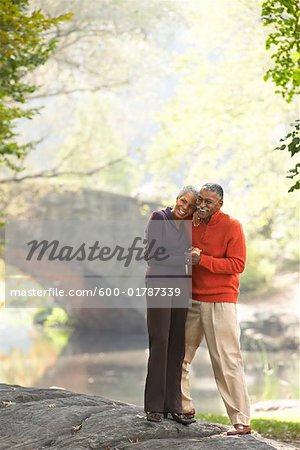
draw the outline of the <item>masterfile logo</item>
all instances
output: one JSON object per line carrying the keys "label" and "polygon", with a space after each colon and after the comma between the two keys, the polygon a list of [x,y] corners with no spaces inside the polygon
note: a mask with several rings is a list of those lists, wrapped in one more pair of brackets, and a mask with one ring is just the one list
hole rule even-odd
{"label": "masterfile logo", "polygon": [[[5,285],[6,289],[6,306],[17,307],[37,307],[54,306],[57,302],[67,308],[145,308],[145,295],[157,298],[164,296],[167,302],[174,294],[180,301],[181,280],[175,287],[174,280],[182,275],[182,266],[179,272],[174,266],[170,276],[168,260],[171,256],[170,247],[164,248],[161,237],[161,223],[154,224],[154,238],[145,234],[148,218],[138,224],[129,217],[127,221],[120,223],[116,221],[76,221],[72,220],[40,221],[16,221],[8,223],[6,227],[5,253],[6,271]],[[155,263],[155,277],[160,279],[159,289],[154,289],[149,280],[145,280],[147,268]],[[160,302],[156,307],[164,307],[164,302]]]}
{"label": "masterfile logo", "polygon": [[148,241],[139,237],[135,237],[131,245],[127,248],[117,245],[113,248],[105,245],[101,246],[99,241],[95,241],[92,245],[88,246],[85,242],[81,243],[78,248],[67,245],[61,246],[58,240],[49,241],[45,240],[40,241],[33,240],[26,243],[30,248],[25,260],[29,261],[35,256],[38,261],[42,260],[45,256],[50,261],[73,261],[71,260],[84,261],[86,260],[91,261],[108,261],[114,258],[118,261],[124,261],[124,266],[128,267],[134,258],[137,262],[145,259],[145,247],[147,244],[148,253],[152,253],[148,260],[153,259],[157,261],[163,261],[169,258],[165,248],[161,246],[156,246],[156,240]]}

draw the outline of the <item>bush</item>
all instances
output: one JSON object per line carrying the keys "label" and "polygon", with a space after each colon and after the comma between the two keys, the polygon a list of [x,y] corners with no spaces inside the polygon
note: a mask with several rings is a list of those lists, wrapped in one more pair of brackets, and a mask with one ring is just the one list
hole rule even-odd
{"label": "bush", "polygon": [[261,290],[263,288],[267,289],[271,287],[272,283],[272,280],[277,268],[276,263],[277,260],[272,240],[253,240],[248,243],[247,254],[247,262],[245,271],[241,277],[241,290],[245,292]]}

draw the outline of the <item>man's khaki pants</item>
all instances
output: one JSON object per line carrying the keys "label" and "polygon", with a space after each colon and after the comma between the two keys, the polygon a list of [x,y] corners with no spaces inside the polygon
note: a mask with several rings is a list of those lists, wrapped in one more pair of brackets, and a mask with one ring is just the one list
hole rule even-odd
{"label": "man's khaki pants", "polygon": [[186,324],[186,332],[185,355],[182,374],[182,402],[183,412],[189,412],[194,408],[190,394],[189,367],[204,336],[205,337],[211,360],[217,386],[225,405],[227,412],[232,424],[239,424],[250,425],[250,407],[247,389],[245,382],[243,366],[239,343],[239,327],[237,321],[236,308],[236,304],[232,303],[219,303],[203,302],[192,300],[188,312]]}

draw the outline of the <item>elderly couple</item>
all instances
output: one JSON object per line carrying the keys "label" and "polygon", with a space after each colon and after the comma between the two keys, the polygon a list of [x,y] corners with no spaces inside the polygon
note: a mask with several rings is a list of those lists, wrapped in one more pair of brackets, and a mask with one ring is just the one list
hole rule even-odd
{"label": "elderly couple", "polygon": [[[190,393],[189,367],[203,338],[206,340],[217,386],[222,398],[232,425],[226,434],[233,435],[250,433],[250,408],[239,343],[239,332],[236,313],[236,306],[239,290],[239,274],[244,270],[246,254],[244,233],[239,222],[221,211],[223,203],[223,189],[219,184],[207,183],[202,186],[200,192],[192,186],[186,186],[179,193],[174,207],[152,213],[146,230],[147,242],[155,240],[156,246],[165,248],[168,258],[153,258],[151,254],[154,248],[145,251],[148,264],[146,277],[147,297],[147,323],[149,338],[149,352],[148,369],[145,388],[145,409],[147,421],[160,422],[170,414],[174,421],[187,425],[194,422],[195,411]],[[189,278],[188,263],[192,263],[192,298],[188,285]]]}

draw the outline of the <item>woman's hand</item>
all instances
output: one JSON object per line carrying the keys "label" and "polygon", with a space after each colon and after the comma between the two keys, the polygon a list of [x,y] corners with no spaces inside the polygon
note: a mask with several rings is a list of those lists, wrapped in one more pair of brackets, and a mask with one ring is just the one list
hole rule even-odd
{"label": "woman's hand", "polygon": [[194,226],[197,227],[201,224],[200,223],[201,220],[198,214],[198,211],[196,210],[193,215],[192,220]]}
{"label": "woman's hand", "polygon": [[196,247],[192,247],[191,255],[191,259],[192,265],[198,265],[201,259],[202,250]]}
{"label": "woman's hand", "polygon": [[201,257],[202,250],[196,247],[191,247],[188,252],[186,252],[184,253],[186,260],[186,264],[191,265],[198,265],[200,261]]}

